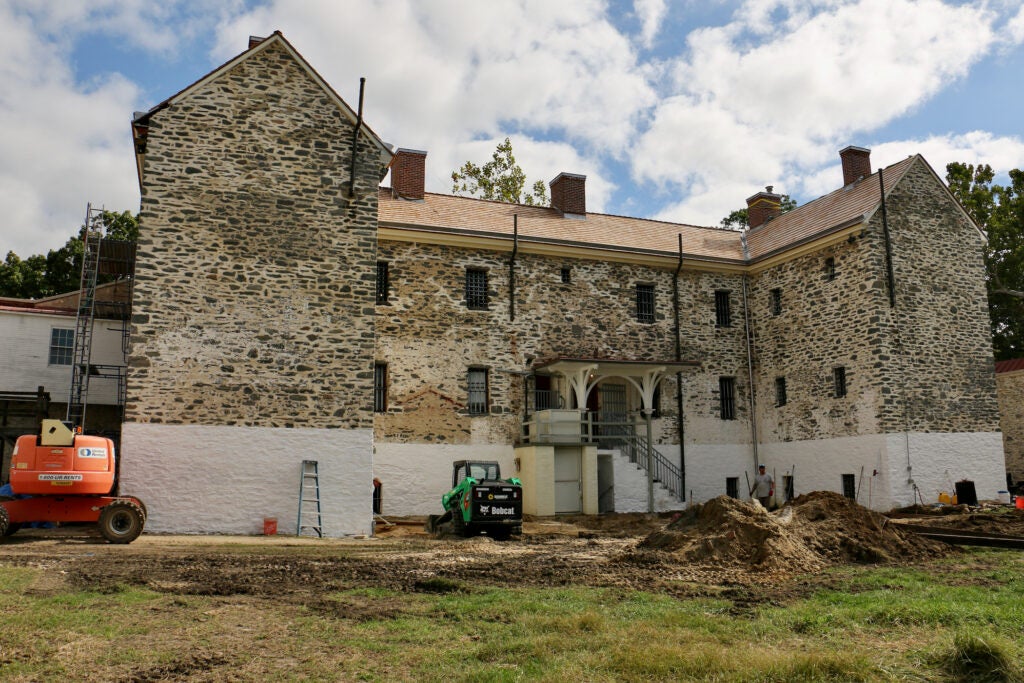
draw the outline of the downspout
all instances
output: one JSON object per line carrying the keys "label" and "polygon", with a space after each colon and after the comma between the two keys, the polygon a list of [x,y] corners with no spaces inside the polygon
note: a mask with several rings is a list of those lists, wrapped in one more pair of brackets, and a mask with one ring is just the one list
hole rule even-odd
{"label": "downspout", "polygon": [[515,267],[518,248],[518,214],[513,215],[514,221],[513,248],[509,264],[509,309],[510,321],[515,321]]}
{"label": "downspout", "polygon": [[[899,363],[901,374],[905,374],[905,368],[902,337],[896,310],[895,285],[892,244],[891,233],[888,224],[883,171],[880,167],[878,172],[879,178],[883,233],[885,252],[886,270],[890,307],[892,311],[892,317],[897,347],[896,352]],[[907,483],[916,490],[916,485],[913,478],[909,434],[910,427],[909,414],[909,404],[904,388],[902,401],[904,424],[904,438],[907,466]],[[916,503],[916,492],[914,499]],[[905,385],[901,380],[900,384]]]}
{"label": "downspout", "polygon": [[349,199],[353,198],[355,194],[357,145],[358,141],[358,136],[362,125],[365,77],[360,77],[359,101],[356,125],[353,132],[352,143],[351,158]]}
{"label": "downspout", "polygon": [[[750,417],[753,459],[755,472],[759,463],[758,438],[756,419],[756,407],[755,390],[752,357],[752,328],[748,302],[748,276],[745,272],[742,276],[742,286],[746,344],[746,350],[748,370]],[[746,236],[746,231],[741,236],[744,252],[747,253]]]}
{"label": "downspout", "polygon": [[[683,407],[682,372],[677,372],[677,392],[676,397],[677,407],[678,435],[680,451],[680,458],[681,494],[684,502],[686,498],[685,444],[684,439],[685,433]],[[680,294],[679,289],[679,279],[683,265],[682,236],[680,232],[678,236],[679,253],[678,262],[673,283],[673,292],[675,323],[675,358],[677,362],[681,362]]]}

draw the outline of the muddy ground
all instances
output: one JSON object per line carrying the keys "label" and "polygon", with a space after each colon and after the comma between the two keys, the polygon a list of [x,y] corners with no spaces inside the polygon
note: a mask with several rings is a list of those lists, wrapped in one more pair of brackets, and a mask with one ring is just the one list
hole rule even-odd
{"label": "muddy ground", "polygon": [[[423,532],[421,519],[394,520],[393,526],[378,525],[377,537],[362,539],[318,539],[284,536],[252,537],[144,535],[130,545],[110,545],[85,526],[43,530],[24,529],[0,542],[0,565],[46,568],[30,591],[42,594],[73,587],[108,592],[131,584],[170,594],[223,596],[240,595],[345,610],[359,605],[323,599],[325,593],[376,586],[402,592],[449,592],[484,587],[575,585],[647,590],[684,597],[713,595],[732,598],[738,611],[755,604],[781,604],[833,580],[819,570],[845,564],[912,564],[955,555],[960,550],[901,530],[896,522],[830,493],[802,495],[791,507],[770,514],[755,504],[723,498],[671,515],[618,514],[527,520],[522,537],[500,543],[485,537],[436,539]],[[917,512],[921,523],[1024,536],[1024,512],[1003,507],[938,515]],[[381,617],[378,605],[366,619]]]}

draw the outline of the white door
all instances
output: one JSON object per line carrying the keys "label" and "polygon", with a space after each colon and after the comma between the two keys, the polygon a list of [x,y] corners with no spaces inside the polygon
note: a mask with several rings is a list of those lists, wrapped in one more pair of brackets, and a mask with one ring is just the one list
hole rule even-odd
{"label": "white door", "polygon": [[574,449],[556,449],[554,456],[555,496],[555,514],[580,513],[582,509],[580,480],[581,476],[581,455],[579,451]]}

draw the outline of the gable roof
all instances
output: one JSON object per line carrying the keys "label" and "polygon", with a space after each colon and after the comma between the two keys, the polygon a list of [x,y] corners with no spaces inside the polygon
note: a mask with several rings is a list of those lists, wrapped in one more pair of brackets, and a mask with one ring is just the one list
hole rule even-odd
{"label": "gable roof", "polygon": [[[189,96],[194,92],[233,69],[240,63],[276,45],[282,47],[317,84],[321,87],[342,113],[354,126],[358,120],[358,115],[284,37],[280,31],[274,31],[270,36],[260,41],[199,79],[145,112],[137,112],[133,115],[132,126],[140,188],[142,184],[142,162],[145,152],[145,138],[150,117],[161,110]],[[382,164],[387,166],[393,155],[391,147],[386,143],[362,121],[361,128],[380,152]]]}

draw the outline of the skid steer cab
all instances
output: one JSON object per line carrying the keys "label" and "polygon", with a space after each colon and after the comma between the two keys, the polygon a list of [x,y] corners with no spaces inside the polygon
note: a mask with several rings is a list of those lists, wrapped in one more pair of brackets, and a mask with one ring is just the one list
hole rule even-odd
{"label": "skid steer cab", "polygon": [[452,489],[442,496],[443,515],[430,515],[426,527],[427,531],[439,536],[451,533],[466,537],[484,534],[497,540],[505,540],[522,532],[522,489],[520,481],[516,478],[502,479],[499,463],[491,461],[460,460],[453,463]]}
{"label": "skid steer cab", "polygon": [[96,524],[102,536],[111,543],[128,544],[141,534],[146,520],[145,506],[137,497],[110,495],[114,487],[116,468],[114,443],[106,437],[77,434],[59,420],[43,420],[41,434],[20,436],[17,440],[11,458],[10,481],[11,495],[0,496],[0,536],[8,536],[16,532],[25,524],[35,522]]}

